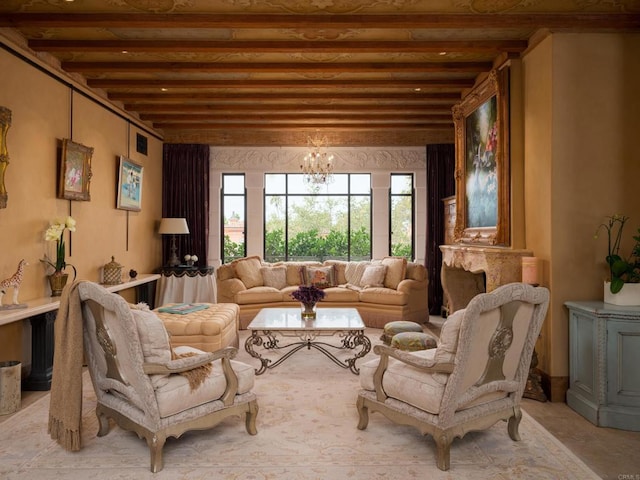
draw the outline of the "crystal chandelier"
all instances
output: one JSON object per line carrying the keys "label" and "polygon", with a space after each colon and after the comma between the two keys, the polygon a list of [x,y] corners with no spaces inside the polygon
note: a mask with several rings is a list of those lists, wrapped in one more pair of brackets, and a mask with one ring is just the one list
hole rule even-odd
{"label": "crystal chandelier", "polygon": [[327,137],[312,139],[309,136],[308,143],[311,151],[306,154],[300,166],[301,170],[304,175],[304,179],[307,184],[325,184],[333,182],[333,162],[334,156],[327,153]]}

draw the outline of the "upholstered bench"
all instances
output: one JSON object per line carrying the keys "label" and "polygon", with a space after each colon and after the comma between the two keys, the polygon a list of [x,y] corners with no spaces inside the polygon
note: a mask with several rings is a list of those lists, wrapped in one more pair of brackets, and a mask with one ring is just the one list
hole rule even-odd
{"label": "upholstered bench", "polygon": [[383,333],[380,338],[384,344],[389,345],[391,344],[391,341],[394,336],[400,333],[407,332],[417,332],[422,333],[423,329],[421,325],[415,322],[407,321],[393,321],[385,324],[383,329]]}
{"label": "upholstered bench", "polygon": [[429,349],[437,347],[437,342],[435,338],[428,334],[420,332],[402,332],[393,336],[390,347],[405,351],[416,351]]}
{"label": "upholstered bench", "polygon": [[[230,303],[206,304],[208,308],[185,314],[180,314],[161,312],[157,309],[153,310],[162,320],[169,334],[172,347],[183,346],[191,346],[207,352],[213,352],[229,346],[239,347],[239,337],[238,333],[239,323],[239,308],[237,304]],[[168,307],[176,304],[168,304],[158,308]]]}

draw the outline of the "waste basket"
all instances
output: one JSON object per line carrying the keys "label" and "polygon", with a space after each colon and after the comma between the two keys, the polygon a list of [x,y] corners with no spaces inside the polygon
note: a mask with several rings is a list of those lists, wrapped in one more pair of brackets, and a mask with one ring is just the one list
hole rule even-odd
{"label": "waste basket", "polygon": [[13,413],[20,409],[21,403],[21,363],[18,361],[2,361],[0,364],[0,415],[5,415]]}

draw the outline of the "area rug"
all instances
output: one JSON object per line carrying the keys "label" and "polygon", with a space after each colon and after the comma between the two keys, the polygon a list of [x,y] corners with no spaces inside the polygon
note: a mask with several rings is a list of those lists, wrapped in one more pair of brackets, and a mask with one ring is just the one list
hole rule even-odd
{"label": "area rug", "polygon": [[[279,366],[257,377],[254,389],[258,396],[259,408],[256,436],[247,435],[242,418],[230,418],[212,430],[187,433],[179,439],[168,439],[164,449],[164,470],[157,474],[149,472],[149,453],[145,442],[134,434],[113,426],[109,434],[99,439],[96,435],[95,398],[88,375],[84,374],[83,421],[83,450],[70,454],[49,438],[46,431],[49,403],[47,395],[0,425],[0,478],[8,480],[41,479],[93,480],[140,479],[239,479],[262,480],[315,479],[506,479],[595,479],[600,478],[524,411],[520,429],[522,441],[514,442],[508,437],[506,422],[500,422],[487,431],[470,433],[463,438],[455,440],[451,449],[451,469],[447,472],[439,471],[435,464],[435,444],[429,436],[424,437],[412,428],[393,424],[377,413],[370,414],[369,427],[364,432],[357,429],[358,416],[355,404],[359,384],[358,377],[348,370],[340,368],[316,350],[302,349]],[[257,367],[257,361],[247,355],[242,346],[248,332],[241,332],[241,346],[238,359]],[[381,331],[373,330],[368,332],[374,344]],[[365,359],[375,358],[371,352]]]}

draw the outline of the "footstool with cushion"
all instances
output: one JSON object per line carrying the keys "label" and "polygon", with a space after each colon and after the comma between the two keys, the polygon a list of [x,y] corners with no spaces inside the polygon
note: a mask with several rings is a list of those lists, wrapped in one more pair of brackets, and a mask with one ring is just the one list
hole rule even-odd
{"label": "footstool with cushion", "polygon": [[434,348],[437,346],[437,342],[435,338],[428,334],[420,332],[401,332],[393,336],[390,346],[404,351],[416,351]]}
{"label": "footstool with cushion", "polygon": [[380,338],[384,344],[389,345],[391,344],[391,341],[394,336],[400,333],[407,332],[413,332],[422,333],[423,329],[421,325],[415,322],[407,321],[393,321],[385,324],[383,329],[383,333]]}
{"label": "footstool with cushion", "polygon": [[207,352],[214,352],[228,346],[239,347],[239,308],[237,304],[229,303],[221,303],[217,304],[203,303],[207,307],[187,314],[167,313],[158,310],[180,304],[168,304],[153,310],[162,320],[169,335],[172,348],[179,346],[191,346]]}

